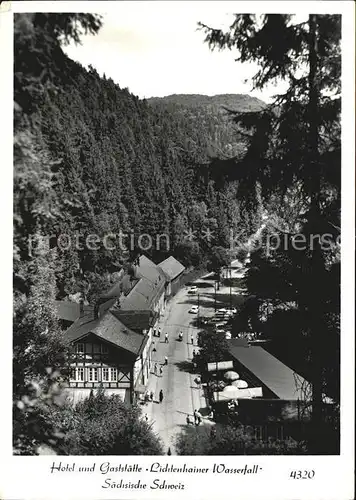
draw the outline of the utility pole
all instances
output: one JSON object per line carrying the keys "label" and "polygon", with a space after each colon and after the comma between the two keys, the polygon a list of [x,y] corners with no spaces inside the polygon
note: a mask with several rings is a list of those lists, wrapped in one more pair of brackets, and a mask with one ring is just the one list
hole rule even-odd
{"label": "utility pole", "polygon": [[200,326],[200,297],[199,292],[197,297],[198,299],[198,326]]}
{"label": "utility pole", "polygon": [[230,261],[229,267],[229,271],[230,287],[230,311],[232,308],[232,276],[231,263]]}
{"label": "utility pole", "polygon": [[216,291],[217,285],[215,281],[214,286],[214,309],[216,315]]}

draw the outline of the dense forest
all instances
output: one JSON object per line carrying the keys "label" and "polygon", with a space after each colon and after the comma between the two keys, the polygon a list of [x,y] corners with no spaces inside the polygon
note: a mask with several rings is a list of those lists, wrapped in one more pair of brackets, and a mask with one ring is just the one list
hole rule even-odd
{"label": "dense forest", "polygon": [[[309,138],[308,80],[295,81],[285,100],[279,99],[272,107],[246,95],[199,96],[173,96],[141,100],[109,78],[101,77],[92,66],[87,70],[66,56],[61,47],[71,40],[78,41],[83,32],[96,33],[102,24],[98,16],[73,14],[17,14],[15,18],[14,119],[14,340],[15,446],[22,452],[33,451],[33,442],[47,441],[38,434],[45,429],[51,441],[60,417],[48,418],[51,411],[38,402],[38,378],[47,394],[52,388],[66,351],[54,313],[53,300],[84,290],[89,302],[110,285],[117,271],[128,266],[137,255],[139,235],[169,235],[169,246],[147,248],[146,252],[155,262],[173,254],[188,267],[206,266],[221,249],[229,250],[231,234],[244,234],[244,242],[260,227],[263,213],[268,218],[258,244],[251,242],[242,252],[252,251],[250,268],[245,284],[251,296],[236,320],[235,331],[259,330],[274,338],[284,360],[290,345],[296,355],[290,355],[289,362],[315,380],[315,350],[323,344],[326,353],[318,361],[319,393],[325,391],[339,401],[339,246],[335,241],[340,225],[340,160],[339,99],[332,100],[322,93],[323,88],[333,88],[338,80],[338,66],[323,66],[316,78],[319,92],[317,129],[320,137],[315,158]],[[291,245],[271,249],[267,243],[269,231],[290,241],[297,234],[331,233],[331,243],[327,250],[297,252]],[[75,242],[90,235],[120,234],[130,234],[131,246],[109,249],[101,245],[94,250]],[[321,55],[338,61],[338,30],[322,47]],[[206,27],[208,43],[223,48],[228,39]],[[322,41],[335,20],[320,15],[317,21]],[[260,52],[251,45],[251,59],[266,58],[266,72],[274,56]],[[160,444],[152,440],[152,452],[160,453]],[[315,325],[323,331],[315,342]],[[112,410],[99,396],[97,404]],[[319,166],[311,175],[310,162]],[[283,25],[267,28],[283,32]],[[212,240],[205,237],[208,228],[214,236]],[[192,230],[197,237],[185,238]],[[82,415],[90,410],[83,404]],[[138,432],[146,432],[140,423]],[[129,445],[124,453],[133,452]],[[80,432],[80,423],[74,432]]]}

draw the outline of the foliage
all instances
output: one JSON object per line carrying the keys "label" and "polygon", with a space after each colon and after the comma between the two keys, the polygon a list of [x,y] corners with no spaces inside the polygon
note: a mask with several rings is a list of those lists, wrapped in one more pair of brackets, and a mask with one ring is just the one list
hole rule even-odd
{"label": "foliage", "polygon": [[141,409],[135,406],[131,407],[124,404],[118,395],[107,396],[103,390],[98,390],[95,394],[91,393],[89,397],[77,404],[75,408],[68,406],[65,412],[61,411],[57,416],[65,436],[63,441],[58,450],[60,454],[67,455],[158,455],[163,454],[163,448],[159,439],[153,432],[150,425],[141,418]]}
{"label": "foliage", "polygon": [[178,455],[221,455],[225,456],[230,455],[295,455],[305,453],[305,449],[304,444],[291,439],[261,441],[254,438],[251,429],[242,426],[234,427],[228,425],[223,427],[216,426],[216,432],[213,438],[206,427],[202,430],[198,428],[193,430],[187,429],[186,433],[182,432],[177,436],[176,447]]}
{"label": "foliage", "polygon": [[[322,418],[322,395],[329,360],[320,356],[320,345],[335,345],[335,335],[330,332],[326,303],[337,311],[339,285],[333,278],[329,268],[339,261],[335,229],[340,228],[340,94],[341,54],[340,49],[341,15],[310,15],[298,23],[292,15],[235,15],[234,21],[227,32],[200,25],[211,48],[237,49],[237,61],[258,63],[258,69],[252,80],[253,87],[258,89],[283,80],[286,84],[286,93],[274,97],[274,102],[257,113],[233,113],[235,122],[242,128],[246,142],[246,153],[240,158],[226,161],[216,160],[210,168],[216,168],[217,163],[225,163],[225,172],[230,172],[230,179],[238,182],[238,194],[245,199],[246,206],[258,206],[256,186],[261,186],[260,197],[269,214],[277,214],[278,229],[276,233],[287,237],[289,243],[296,233],[302,233],[308,238],[304,249],[291,251],[284,242],[279,245],[279,250],[270,255],[266,240],[262,242],[262,256],[257,254],[249,275],[250,292],[255,294],[257,303],[262,300],[284,307],[291,302],[295,303],[305,321],[299,335],[308,337],[313,393],[313,445],[316,453],[324,438],[320,433]],[[326,252],[323,248],[323,236],[330,233],[331,244]],[[332,372],[337,373],[337,348]],[[309,243],[310,235],[314,235],[314,243]],[[332,317],[337,321],[338,312]]]}
{"label": "foliage", "polygon": [[220,279],[222,268],[229,266],[231,261],[231,254],[227,249],[220,246],[215,246],[211,248],[208,262],[207,267],[209,271],[215,272],[218,277],[219,282]]}
{"label": "foliage", "polygon": [[197,362],[204,373],[207,369],[207,363],[221,361],[225,360],[226,356],[228,352],[228,344],[225,338],[225,333],[217,333],[213,331],[206,330],[198,333],[198,344],[200,348],[199,352],[196,358]]}

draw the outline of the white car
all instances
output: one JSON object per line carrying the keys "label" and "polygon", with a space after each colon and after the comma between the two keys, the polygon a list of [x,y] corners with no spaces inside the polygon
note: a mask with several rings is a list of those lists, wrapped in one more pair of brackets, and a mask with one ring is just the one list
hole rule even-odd
{"label": "white car", "polygon": [[188,294],[196,294],[198,289],[196,286],[192,286],[188,291]]}
{"label": "white car", "polygon": [[193,305],[189,311],[191,313],[197,314],[199,311],[199,307],[195,305]]}

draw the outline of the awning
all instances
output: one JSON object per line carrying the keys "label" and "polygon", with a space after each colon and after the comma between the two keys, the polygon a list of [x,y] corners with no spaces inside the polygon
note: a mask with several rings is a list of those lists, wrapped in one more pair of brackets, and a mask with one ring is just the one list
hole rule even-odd
{"label": "awning", "polygon": [[251,399],[257,397],[262,397],[262,387],[257,387],[259,388],[239,389],[236,388],[236,392],[232,391],[231,393],[222,391],[223,392],[213,392],[214,402],[226,402],[237,399]]}
{"label": "awning", "polygon": [[233,369],[233,362],[231,361],[222,361],[220,362],[208,363],[207,366],[209,372],[216,371],[224,370],[228,370]]}

